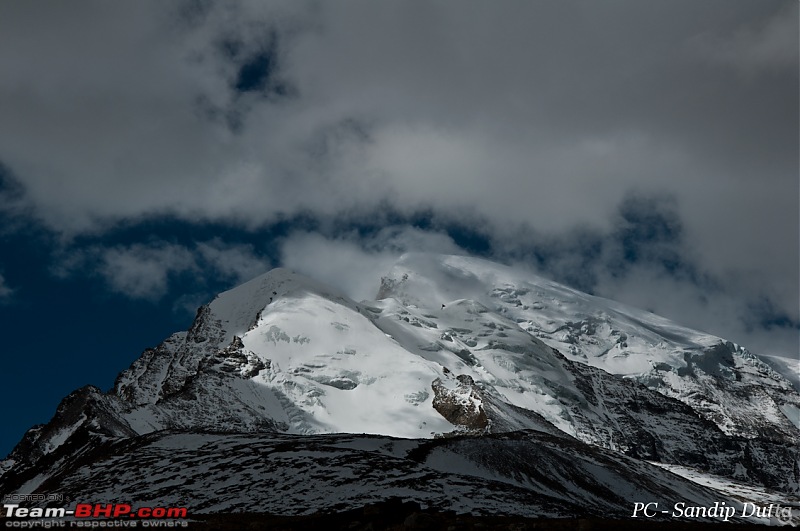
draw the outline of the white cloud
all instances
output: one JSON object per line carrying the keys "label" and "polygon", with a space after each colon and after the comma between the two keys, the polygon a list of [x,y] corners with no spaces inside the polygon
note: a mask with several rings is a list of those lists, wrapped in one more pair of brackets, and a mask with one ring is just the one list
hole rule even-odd
{"label": "white cloud", "polygon": [[8,286],[4,277],[1,273],[0,275],[0,301],[8,300],[11,296],[14,290]]}
{"label": "white cloud", "polygon": [[327,238],[317,233],[299,232],[291,234],[281,245],[282,262],[285,266],[339,289],[355,300],[374,299],[379,289],[381,276],[386,274],[400,255],[407,251],[426,251],[458,254],[463,252],[450,238],[443,234],[426,232],[412,228],[383,229],[368,238],[358,238],[356,234],[342,238]]}
{"label": "white cloud", "polygon": [[268,271],[271,267],[269,260],[258,255],[252,245],[240,244],[227,244],[217,238],[211,241],[198,243],[196,247],[200,257],[223,277],[231,280],[237,284],[242,283]]}
{"label": "white cloud", "polygon": [[67,249],[60,255],[57,266],[53,268],[53,274],[62,278],[85,272],[94,272],[100,275],[112,291],[134,299],[159,300],[172,289],[172,281],[180,275],[190,275],[194,280],[194,288],[201,291],[184,295],[175,304],[177,310],[192,306],[192,311],[214,293],[204,293],[204,286],[211,282],[233,287],[267,271],[271,268],[270,260],[259,255],[251,244],[226,243],[217,238],[188,245],[175,244],[162,241],[111,246],[94,245],[83,249]]}
{"label": "white cloud", "polygon": [[127,247],[115,247],[101,251],[99,271],[112,290],[135,299],[157,300],[167,292],[169,275],[197,268],[194,255],[187,249],[181,246],[161,243],[152,245],[135,244]]}

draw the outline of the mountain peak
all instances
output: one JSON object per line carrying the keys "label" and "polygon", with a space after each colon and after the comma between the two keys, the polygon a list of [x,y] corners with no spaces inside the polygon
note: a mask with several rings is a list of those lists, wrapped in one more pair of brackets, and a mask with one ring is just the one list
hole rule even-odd
{"label": "mountain peak", "polygon": [[230,341],[234,335],[243,335],[253,324],[258,315],[271,304],[283,299],[294,298],[308,294],[314,294],[352,306],[356,304],[342,293],[335,289],[287,268],[275,268],[240,285],[219,294],[207,305],[214,318],[220,320],[225,331],[224,342]]}
{"label": "mountain peak", "polygon": [[530,430],[607,449],[633,458],[692,467],[789,492],[797,490],[796,465],[798,428],[792,420],[800,408],[800,396],[785,379],[742,347],[630,307],[578,291],[521,270],[466,256],[415,253],[403,255],[382,280],[377,301],[357,303],[330,287],[287,269],[275,269],[221,294],[200,309],[190,330],[176,333],[144,354],[119,376],[112,391],[104,394],[93,391],[80,401],[70,398],[46,428],[32,430],[25,443],[3,467],[18,479],[62,453],[115,438],[136,437],[165,430],[238,434],[315,434],[354,433],[420,439]]}

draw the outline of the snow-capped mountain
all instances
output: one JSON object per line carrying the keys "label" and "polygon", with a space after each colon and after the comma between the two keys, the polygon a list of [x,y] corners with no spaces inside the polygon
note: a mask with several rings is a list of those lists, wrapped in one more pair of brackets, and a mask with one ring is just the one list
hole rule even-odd
{"label": "snow-capped mountain", "polygon": [[[154,500],[167,491],[145,481],[121,482],[129,487],[88,481],[98,467],[121,478],[134,455],[178,459],[193,474],[184,493],[208,511],[234,510],[245,503],[216,489],[212,463],[229,462],[240,478],[283,477],[279,468],[258,468],[245,456],[296,452],[312,470],[329,465],[328,475],[337,486],[358,484],[374,494],[367,471],[349,471],[345,482],[334,463],[368,462],[391,473],[381,489],[446,508],[447,500],[424,496],[420,476],[450,487],[481,477],[507,486],[487,491],[505,502],[477,501],[475,507],[523,515],[549,504],[554,515],[590,513],[601,504],[622,509],[622,496],[604,480],[634,492],[645,489],[634,476],[647,477],[653,494],[677,491],[699,503],[713,494],[644,461],[688,468],[788,494],[800,491],[799,394],[789,381],[743,347],[609,300],[594,297],[527,273],[479,259],[457,256],[406,254],[383,279],[375,301],[354,302],[334,289],[284,269],[276,269],[222,294],[200,309],[191,328],[148,350],[119,376],[111,392],[85,387],[64,399],[51,423],[31,429],[1,467],[0,491],[27,492],[54,488],[90,492],[97,497]],[[336,497],[297,493],[292,510],[330,509]],[[408,458],[433,447],[442,448],[434,460]],[[571,450],[542,454],[547,445]],[[525,492],[501,494],[509,484]],[[322,479],[313,492],[330,490]],[[263,511],[280,512],[279,504],[267,505]],[[423,441],[444,437],[437,447]]]}

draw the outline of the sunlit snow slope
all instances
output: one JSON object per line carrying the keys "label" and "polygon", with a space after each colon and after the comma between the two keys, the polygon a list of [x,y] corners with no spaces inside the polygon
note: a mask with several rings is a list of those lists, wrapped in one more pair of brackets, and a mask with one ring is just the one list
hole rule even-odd
{"label": "sunlit snow slope", "polygon": [[[436,308],[466,299],[514,323],[516,327],[543,341],[572,360],[635,380],[667,396],[676,398],[689,405],[728,434],[755,436],[762,430],[778,430],[786,434],[795,434],[796,416],[784,412],[798,406],[798,393],[789,381],[771,367],[742,347],[715,336],[686,328],[659,316],[606,299],[592,296],[531,274],[475,258],[424,254],[408,254],[403,257],[384,280],[382,294],[402,301],[405,306]],[[469,325],[455,335],[462,341],[491,340],[491,332]],[[451,315],[447,308],[440,314]]]}

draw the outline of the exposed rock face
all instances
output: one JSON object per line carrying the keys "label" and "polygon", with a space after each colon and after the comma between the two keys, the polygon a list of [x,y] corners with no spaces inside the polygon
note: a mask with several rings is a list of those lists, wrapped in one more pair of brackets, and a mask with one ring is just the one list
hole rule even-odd
{"label": "exposed rock face", "polygon": [[408,274],[404,274],[401,278],[397,279],[389,277],[381,277],[381,282],[376,299],[384,299],[392,294],[402,290],[402,284],[408,280]]}
{"label": "exposed rock face", "polygon": [[213,359],[220,360],[219,369],[225,372],[234,373],[243,378],[247,379],[252,378],[259,374],[262,370],[267,369],[270,365],[270,360],[262,360],[252,352],[245,348],[240,337],[234,336],[233,340],[229,346],[219,352]]}
{"label": "exposed rock face", "polygon": [[434,397],[432,405],[442,416],[455,426],[460,427],[471,433],[481,433],[488,429],[490,423],[482,404],[483,400],[481,393],[470,376],[462,374],[456,377],[457,385],[453,388],[448,388],[439,377],[432,382]]}
{"label": "exposed rock face", "polygon": [[36,426],[29,430],[7,458],[7,462],[14,463],[0,477],[0,490],[5,486],[21,484],[19,478],[32,477],[45,470],[51,474],[63,469],[71,461],[91,452],[105,441],[115,439],[124,439],[138,435],[127,422],[119,416],[105,395],[94,386],[85,386],[75,391],[62,400],[52,420],[45,425]]}

